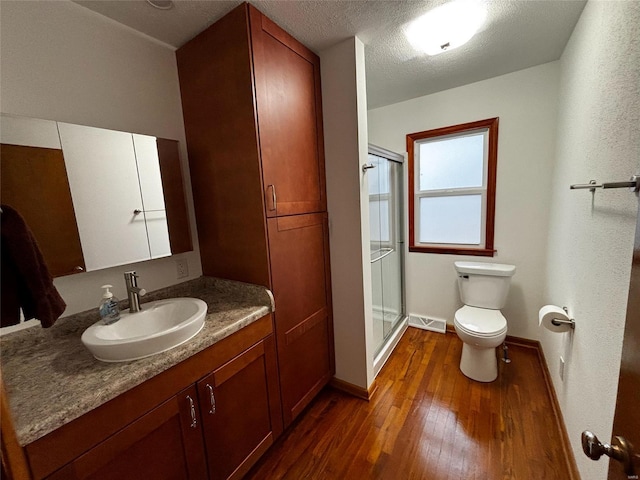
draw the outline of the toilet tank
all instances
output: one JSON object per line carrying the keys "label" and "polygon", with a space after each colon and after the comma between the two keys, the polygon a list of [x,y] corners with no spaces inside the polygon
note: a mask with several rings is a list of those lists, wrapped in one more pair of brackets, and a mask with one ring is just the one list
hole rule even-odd
{"label": "toilet tank", "polygon": [[460,262],[453,262],[458,275],[458,283],[461,300],[466,305],[483,308],[500,310],[506,302],[511,279],[515,272],[515,266],[511,265],[490,263],[474,262]]}

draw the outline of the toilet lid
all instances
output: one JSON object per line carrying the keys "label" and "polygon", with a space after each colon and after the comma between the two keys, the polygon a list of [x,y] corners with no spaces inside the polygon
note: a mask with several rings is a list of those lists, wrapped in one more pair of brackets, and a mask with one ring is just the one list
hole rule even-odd
{"label": "toilet lid", "polygon": [[473,334],[484,336],[490,336],[501,333],[506,330],[507,326],[506,320],[499,310],[494,310],[468,306],[465,306],[455,312],[455,321],[459,327]]}

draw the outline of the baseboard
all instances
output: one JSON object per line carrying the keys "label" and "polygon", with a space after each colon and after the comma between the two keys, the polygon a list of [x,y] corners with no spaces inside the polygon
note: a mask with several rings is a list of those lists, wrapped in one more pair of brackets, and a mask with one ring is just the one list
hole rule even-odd
{"label": "baseboard", "polygon": [[581,478],[576,463],[574,454],[559,403],[556,394],[543,350],[540,342],[536,341],[538,358],[543,371],[543,375],[546,387],[551,400],[554,418],[562,437],[562,442],[561,447],[563,451],[566,461],[569,473],[569,480],[580,480]]}
{"label": "baseboard", "polygon": [[519,346],[527,348],[532,348],[540,351],[541,347],[539,341],[515,336],[507,335],[505,341],[505,343]]}
{"label": "baseboard", "polygon": [[356,397],[368,401],[370,401],[377,390],[377,383],[375,379],[368,389],[367,389],[333,377],[328,384],[335,389]]}
{"label": "baseboard", "polygon": [[[540,345],[539,341],[516,336],[506,335],[505,343],[540,350]],[[455,333],[455,326],[448,324],[446,328],[448,333]]]}

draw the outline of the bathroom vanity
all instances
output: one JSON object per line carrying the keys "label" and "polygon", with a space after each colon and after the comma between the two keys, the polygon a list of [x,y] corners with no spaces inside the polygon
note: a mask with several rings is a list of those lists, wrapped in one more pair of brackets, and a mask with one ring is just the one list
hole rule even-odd
{"label": "bathroom vanity", "polygon": [[148,294],[145,300],[185,296],[201,298],[208,304],[208,310],[203,330],[188,342],[169,351],[132,362],[106,363],[95,360],[79,341],[81,333],[98,319],[95,311],[64,318],[50,329],[31,328],[2,337],[2,375],[18,443],[23,446],[32,479],[167,478],[222,479],[242,477],[282,432],[283,427],[272,319],[273,303],[271,293],[263,287],[205,277]]}
{"label": "bathroom vanity", "polygon": [[[163,298],[185,296],[201,298],[210,306],[203,331],[190,341],[170,351],[133,362],[109,364],[96,361],[80,342],[81,333],[97,320],[96,313],[64,319],[47,332],[35,329],[3,338],[3,378],[15,425],[17,452],[25,454],[32,479],[169,478],[240,478],[306,407],[335,373],[328,225],[319,57],[248,3],[235,8],[176,52],[202,270],[206,276],[179,291],[166,290]],[[94,130],[57,125],[65,145],[75,144],[74,152],[85,152],[84,140],[74,143],[64,139],[83,139]],[[129,226],[145,209],[129,203],[124,212]],[[138,257],[115,262],[96,263],[95,268],[133,263]],[[101,131],[100,137],[126,137]],[[154,252],[145,253],[145,259],[155,258]],[[134,193],[144,201],[144,190]],[[144,179],[129,175],[141,185]],[[211,279],[223,277],[237,282]],[[159,299],[148,294],[146,301]]]}

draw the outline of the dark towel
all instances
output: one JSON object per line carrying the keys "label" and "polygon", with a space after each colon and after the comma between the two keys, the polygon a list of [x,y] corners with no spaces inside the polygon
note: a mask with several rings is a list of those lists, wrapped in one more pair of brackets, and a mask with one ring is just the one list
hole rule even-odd
{"label": "dark towel", "polygon": [[45,328],[51,327],[64,311],[67,306],[53,284],[53,279],[47,267],[42,254],[32,233],[19,213],[10,206],[2,205],[1,222],[1,312],[0,323],[2,327],[19,324],[19,311],[21,307],[26,321],[36,317]]}

